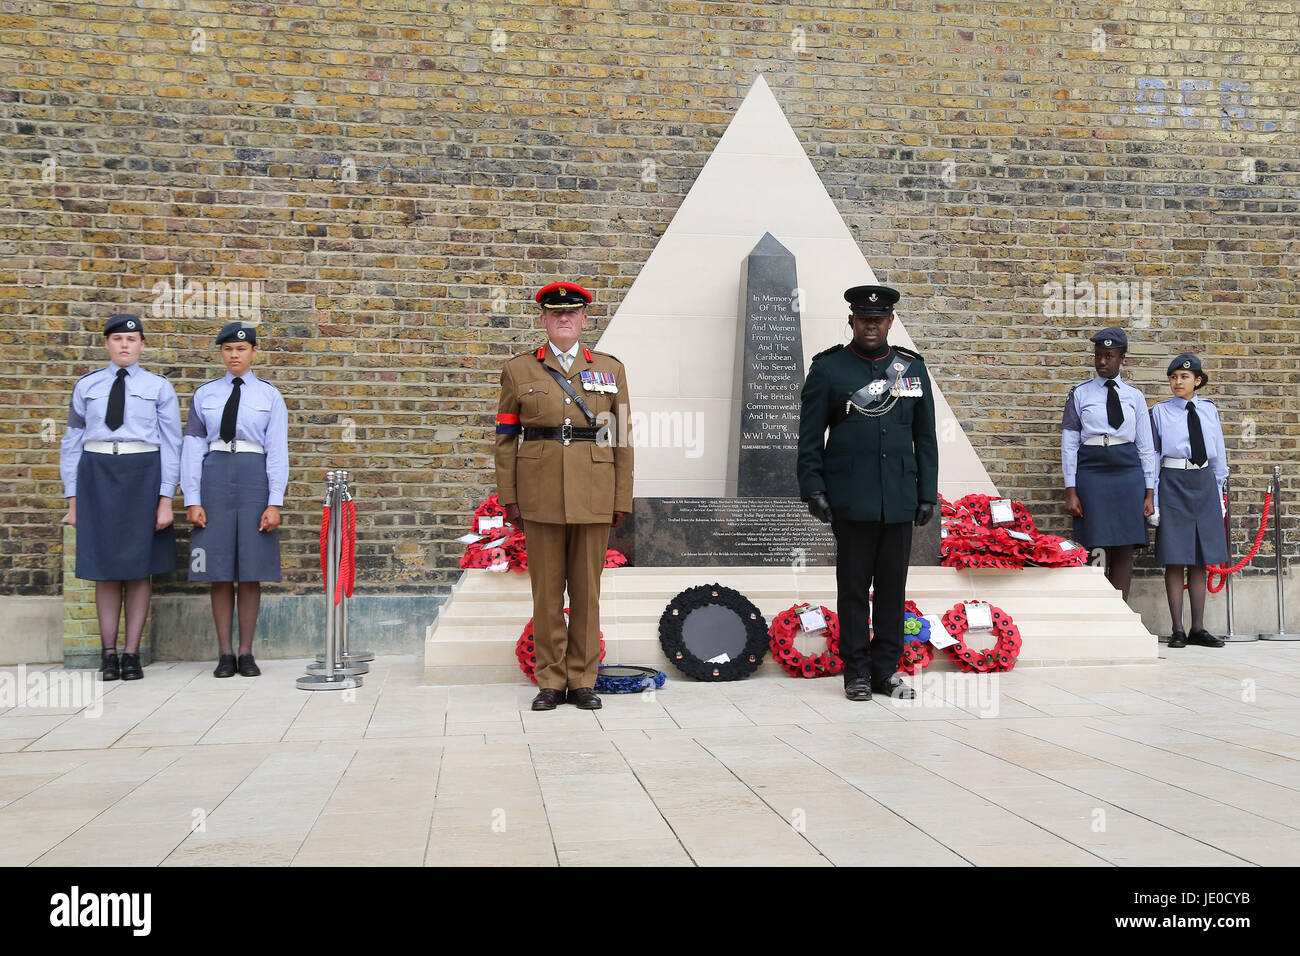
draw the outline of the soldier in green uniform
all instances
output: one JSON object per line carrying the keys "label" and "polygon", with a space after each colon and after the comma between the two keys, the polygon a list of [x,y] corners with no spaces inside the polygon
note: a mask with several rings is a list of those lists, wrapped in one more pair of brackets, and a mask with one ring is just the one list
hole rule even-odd
{"label": "soldier in green uniform", "polygon": [[[815,518],[830,523],[836,539],[837,608],[847,699],[869,701],[872,691],[905,699],[916,696],[895,672],[902,654],[905,592],[913,525],[924,525],[932,518],[937,497],[938,455],[932,387],[920,354],[887,343],[899,292],[883,286],[867,285],[847,289],[853,340],[815,355],[803,388],[797,464],[800,495]],[[869,594],[874,584],[874,621],[870,622]]]}

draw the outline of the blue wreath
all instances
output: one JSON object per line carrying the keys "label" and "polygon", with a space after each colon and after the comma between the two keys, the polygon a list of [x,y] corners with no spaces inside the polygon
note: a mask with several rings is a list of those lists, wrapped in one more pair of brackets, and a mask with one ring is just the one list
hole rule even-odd
{"label": "blue wreath", "polygon": [[595,691],[599,693],[618,694],[637,693],[650,689],[658,689],[663,687],[666,681],[666,674],[661,671],[654,672],[652,668],[646,667],[644,675],[616,676],[608,676],[603,673],[598,674],[595,684]]}
{"label": "blue wreath", "polygon": [[915,635],[904,633],[904,640],[907,642],[913,642],[924,643],[930,641],[931,625],[929,621],[923,617],[914,614],[910,612],[905,612],[904,626],[909,620],[916,620],[920,622],[921,629],[919,633]]}

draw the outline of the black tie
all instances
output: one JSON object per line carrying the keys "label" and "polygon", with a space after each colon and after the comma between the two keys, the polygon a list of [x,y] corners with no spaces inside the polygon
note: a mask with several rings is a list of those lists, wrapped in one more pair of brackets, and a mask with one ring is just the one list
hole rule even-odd
{"label": "black tie", "polygon": [[1112,379],[1108,379],[1104,384],[1108,391],[1107,402],[1107,415],[1109,424],[1112,429],[1118,430],[1124,422],[1124,413],[1118,395],[1116,382]]}
{"label": "black tie", "polygon": [[234,440],[240,397],[240,388],[242,384],[242,378],[234,377],[232,391],[224,407],[220,428],[220,439],[224,442],[230,442]]}
{"label": "black tie", "polygon": [[1190,462],[1197,465],[1205,465],[1207,457],[1202,427],[1193,402],[1189,401],[1186,406],[1187,414],[1187,424],[1191,448]]}
{"label": "black tie", "polygon": [[111,387],[105,421],[110,430],[117,430],[123,424],[125,404],[125,381],[128,373],[125,368],[119,368],[116,374],[116,379]]}

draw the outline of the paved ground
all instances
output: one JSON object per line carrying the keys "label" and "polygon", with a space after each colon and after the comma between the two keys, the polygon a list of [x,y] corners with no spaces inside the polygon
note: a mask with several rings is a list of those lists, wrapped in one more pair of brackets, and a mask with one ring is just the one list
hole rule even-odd
{"label": "paved ground", "polygon": [[263,678],[214,680],[208,663],[153,664],[143,682],[109,684],[99,705],[59,707],[57,668],[0,669],[0,864],[7,865],[572,865],[576,864],[771,865],[1295,865],[1300,856],[1300,644],[1257,644],[1173,651],[1157,666],[1079,669],[1024,668],[993,680],[930,672],[920,706],[846,702],[839,678],[806,681],[769,676],[729,685],[672,680],[656,695],[606,696],[603,712],[530,713],[530,685],[422,687],[422,660],[401,658],[379,660],[354,698],[293,688],[304,661],[265,661]]}

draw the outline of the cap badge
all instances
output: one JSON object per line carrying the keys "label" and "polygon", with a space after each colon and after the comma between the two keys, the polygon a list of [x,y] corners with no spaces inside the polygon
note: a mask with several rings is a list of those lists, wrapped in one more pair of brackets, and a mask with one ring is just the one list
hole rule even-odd
{"label": "cap badge", "polygon": [[241,340],[246,339],[246,332],[241,329],[236,333],[236,337]]}
{"label": "cap badge", "polygon": [[879,299],[878,293],[872,292],[869,296],[869,301],[875,302]]}
{"label": "cap badge", "polygon": [[1190,361],[1184,361],[1181,366],[1185,369],[1190,369]]}
{"label": "cap badge", "polygon": [[125,324],[127,329],[134,329],[135,325],[134,321],[129,321]]}
{"label": "cap badge", "polygon": [[1105,339],[1102,343],[1103,347],[1107,347],[1108,348],[1112,346],[1112,339]]}

